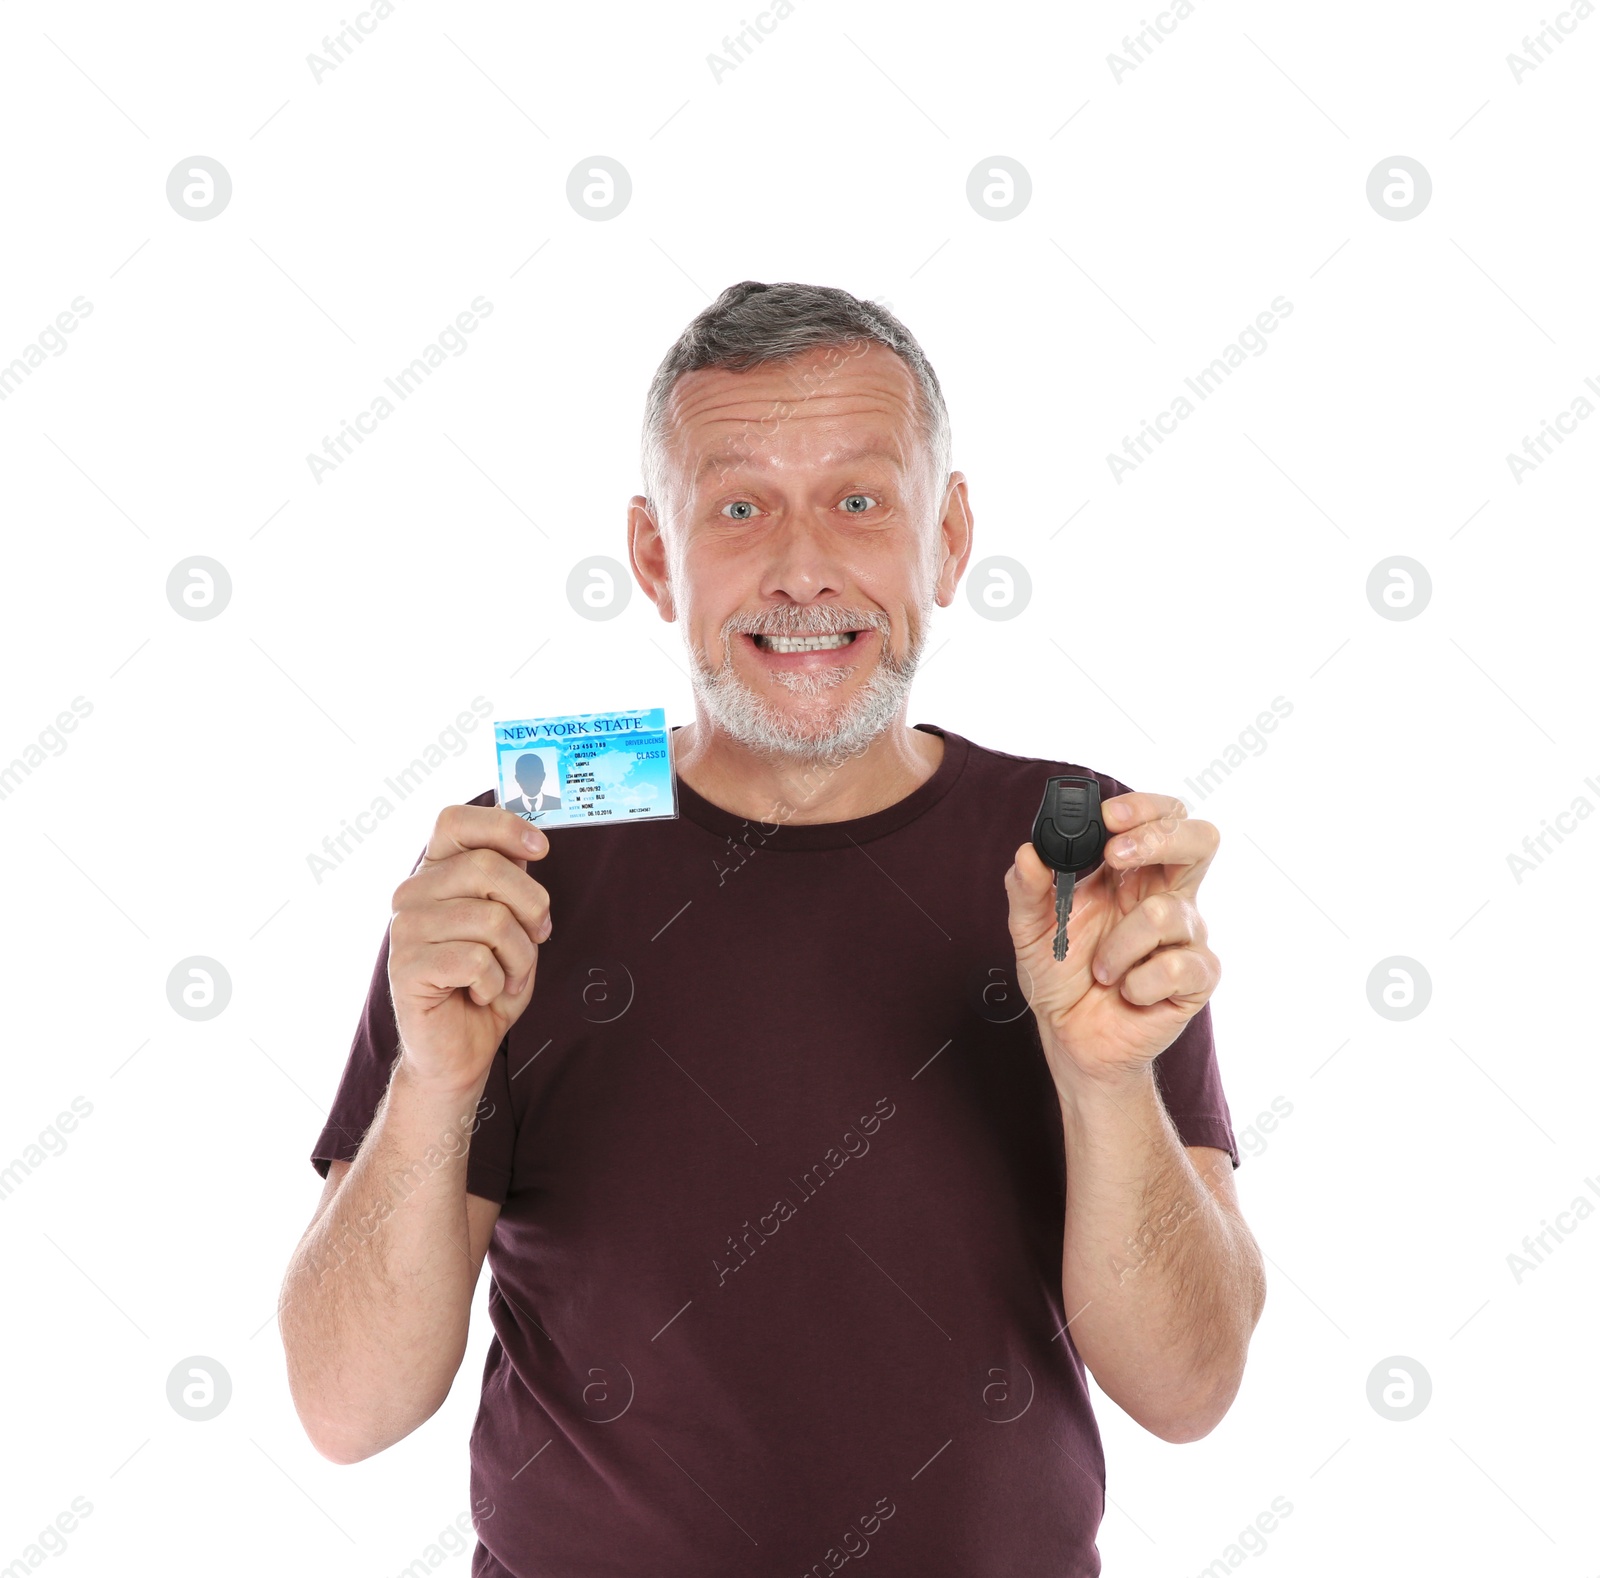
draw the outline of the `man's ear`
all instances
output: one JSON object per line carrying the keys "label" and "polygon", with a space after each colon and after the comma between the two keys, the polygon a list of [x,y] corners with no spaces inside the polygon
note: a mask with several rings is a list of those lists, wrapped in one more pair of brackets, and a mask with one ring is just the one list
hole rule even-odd
{"label": "man's ear", "polygon": [[630,567],[636,581],[655,606],[664,622],[673,622],[677,617],[668,574],[668,552],[664,534],[658,522],[655,505],[643,495],[636,495],[630,500],[627,529]]}
{"label": "man's ear", "polygon": [[966,479],[963,473],[957,471],[950,474],[945,495],[945,505],[939,528],[940,567],[936,583],[935,601],[938,606],[945,607],[953,603],[957,586],[967,567],[973,544],[973,524]]}

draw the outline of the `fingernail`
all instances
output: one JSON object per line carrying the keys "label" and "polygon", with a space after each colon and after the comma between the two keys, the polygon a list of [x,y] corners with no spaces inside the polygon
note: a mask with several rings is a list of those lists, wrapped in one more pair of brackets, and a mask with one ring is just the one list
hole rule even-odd
{"label": "fingernail", "polygon": [[1138,847],[1136,840],[1131,837],[1126,837],[1117,840],[1113,847],[1113,853],[1119,858],[1130,858],[1137,853]]}
{"label": "fingernail", "polygon": [[1093,968],[1094,977],[1102,984],[1106,984],[1109,979],[1109,969],[1104,961],[1097,961]]}
{"label": "fingernail", "polygon": [[523,834],[523,842],[526,848],[535,853],[541,852],[545,844],[544,835],[534,828],[528,827]]}

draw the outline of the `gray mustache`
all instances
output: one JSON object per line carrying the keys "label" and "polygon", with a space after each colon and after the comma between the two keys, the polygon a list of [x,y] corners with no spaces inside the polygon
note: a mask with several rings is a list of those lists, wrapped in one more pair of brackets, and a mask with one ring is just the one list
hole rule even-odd
{"label": "gray mustache", "polygon": [[882,614],[841,609],[819,608],[784,616],[736,616],[723,626],[725,637],[736,633],[775,635],[834,634],[854,630],[872,630],[889,635],[889,620]]}

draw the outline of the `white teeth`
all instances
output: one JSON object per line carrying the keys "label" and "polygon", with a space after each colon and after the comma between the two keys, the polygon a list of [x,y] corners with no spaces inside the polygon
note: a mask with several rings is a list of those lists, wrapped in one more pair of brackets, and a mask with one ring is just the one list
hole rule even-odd
{"label": "white teeth", "polygon": [[835,649],[848,644],[854,637],[854,631],[836,634],[795,636],[773,635],[761,635],[758,640],[768,650],[778,653],[786,653]]}

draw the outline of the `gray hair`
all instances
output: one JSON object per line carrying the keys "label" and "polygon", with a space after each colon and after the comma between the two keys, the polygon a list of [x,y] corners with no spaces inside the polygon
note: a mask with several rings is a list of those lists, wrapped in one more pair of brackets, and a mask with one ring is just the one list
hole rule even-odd
{"label": "gray hair", "polygon": [[680,375],[713,366],[740,372],[765,363],[783,361],[810,350],[870,342],[885,346],[905,362],[918,385],[922,434],[931,456],[936,489],[944,484],[950,471],[951,437],[949,417],[937,376],[912,333],[883,304],[858,298],[841,289],[788,282],[766,283],[749,280],[730,286],[688,325],[660,364],[648,390],[643,428],[641,462],[647,498],[659,521],[664,490],[669,396]]}

